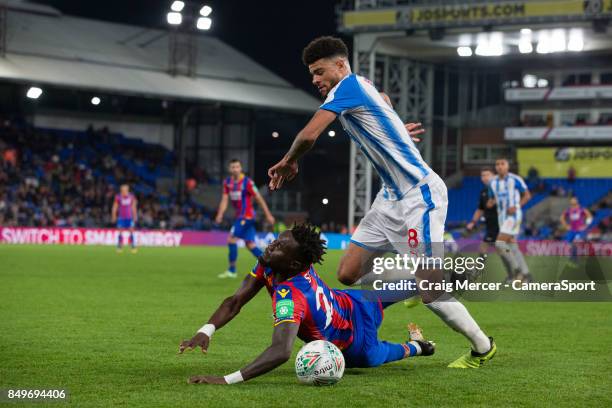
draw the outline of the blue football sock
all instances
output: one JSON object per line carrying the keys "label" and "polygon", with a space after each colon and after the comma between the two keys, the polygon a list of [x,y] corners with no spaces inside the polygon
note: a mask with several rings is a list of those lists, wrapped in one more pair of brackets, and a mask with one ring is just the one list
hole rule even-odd
{"label": "blue football sock", "polygon": [[409,356],[412,357],[420,354],[421,352],[420,346],[416,342],[412,341],[411,342],[407,342],[406,345],[408,346],[410,353],[409,351]]}
{"label": "blue football sock", "polygon": [[235,265],[238,255],[237,244],[235,243],[230,243],[228,244],[229,252],[229,257],[228,255],[229,262],[229,266],[228,270],[233,273],[235,273],[236,269]]}

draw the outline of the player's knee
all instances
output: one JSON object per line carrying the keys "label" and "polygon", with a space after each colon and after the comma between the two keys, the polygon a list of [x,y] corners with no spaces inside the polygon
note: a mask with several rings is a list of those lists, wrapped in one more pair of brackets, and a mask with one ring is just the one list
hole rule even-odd
{"label": "player's knee", "polygon": [[345,285],[349,286],[353,284],[358,280],[358,276],[352,272],[349,268],[347,268],[345,263],[341,262],[337,272],[337,277],[340,282]]}
{"label": "player's knee", "polygon": [[508,250],[508,246],[507,242],[498,239],[495,243],[495,248],[499,251],[504,251]]}

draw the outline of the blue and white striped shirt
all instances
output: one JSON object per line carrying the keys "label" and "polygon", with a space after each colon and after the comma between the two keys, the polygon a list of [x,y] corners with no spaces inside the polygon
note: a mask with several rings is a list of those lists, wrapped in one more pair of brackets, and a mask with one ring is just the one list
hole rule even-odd
{"label": "blue and white striped shirt", "polygon": [[493,177],[489,184],[489,197],[495,198],[497,206],[499,217],[503,219],[507,218],[506,210],[510,207],[516,207],[516,215],[521,216],[521,209],[520,204],[521,194],[527,191],[527,185],[521,177],[513,173],[509,173],[502,179],[497,175]]}
{"label": "blue and white striped shirt", "polygon": [[429,174],[433,172],[422,157],[397,113],[388,105],[370,81],[363,77],[354,74],[350,74],[343,78],[329,93],[325,101],[320,108],[331,111],[337,114],[343,127],[369,160],[380,176],[383,182],[383,195],[386,200],[399,200],[413,187]]}

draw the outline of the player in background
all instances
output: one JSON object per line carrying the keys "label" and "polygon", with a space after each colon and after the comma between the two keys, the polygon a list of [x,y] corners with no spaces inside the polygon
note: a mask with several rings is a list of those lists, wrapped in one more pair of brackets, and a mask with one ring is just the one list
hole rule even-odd
{"label": "player in background", "polygon": [[[386,363],[420,355],[426,356],[434,354],[434,344],[424,341],[418,327],[409,325],[411,339],[404,343],[391,343],[379,340],[377,334],[383,318],[383,310],[393,302],[383,302],[375,291],[330,289],[313,268],[313,263],[320,263],[325,252],[325,244],[316,228],[308,225],[297,225],[284,232],[268,246],[251,273],[246,276],[241,286],[234,295],[224,300],[208,321],[191,340],[184,340],[179,346],[179,353],[199,347],[206,353],[213,333],[225,325],[238,315],[242,307],[247,303],[265,286],[271,297],[274,325],[271,345],[250,364],[238,371],[224,377],[196,376],[190,378],[189,383],[231,384],[244,381],[266,373],[286,362],[290,358],[296,336],[305,342],[317,340],[326,340],[335,344],[343,353],[347,367],[375,367]],[[415,296],[415,292],[406,291],[404,296]]]}
{"label": "player in background", "polygon": [[[121,230],[129,229],[129,241],[132,253],[136,253],[137,250],[135,245],[134,234],[134,230],[137,219],[137,199],[130,191],[129,185],[123,183],[120,187],[120,193],[116,195],[112,206],[111,217],[112,223],[116,223],[116,227]],[[123,230],[118,233],[117,252],[122,252],[123,240]]]}
{"label": "player in background", "polygon": [[252,179],[243,174],[241,162],[237,159],[232,159],[229,163],[229,170],[230,176],[223,181],[223,190],[221,199],[215,221],[218,225],[222,222],[224,214],[230,200],[235,210],[235,220],[228,239],[229,259],[229,269],[217,276],[220,278],[236,278],[236,261],[238,256],[237,239],[243,239],[247,247],[257,259],[263,253],[257,246],[255,242],[255,211],[253,207],[253,199],[255,199],[260,207],[263,211],[267,221],[272,227],[276,221],[270,212],[266,203],[262,196],[260,195],[256,186]]}
{"label": "player in background", "polygon": [[509,266],[511,271],[519,271],[512,279],[527,282],[531,281],[530,271],[523,255],[520,250],[516,238],[520,232],[522,217],[522,207],[531,199],[531,195],[524,180],[519,176],[509,171],[509,163],[507,159],[502,157],[497,159],[495,165],[497,175],[492,178],[489,184],[489,205],[495,203],[497,207],[499,231],[495,244],[499,254]]}
{"label": "player in background", "polygon": [[[443,235],[448,203],[446,186],[440,178],[425,162],[410,136],[408,128],[393,109],[386,95],[379,93],[368,79],[352,73],[348,58],[348,49],[342,40],[332,37],[320,37],[311,42],[303,51],[303,61],[312,76],[312,82],[325,100],[309,122],[297,135],[288,153],[268,171],[270,190],[277,190],[287,181],[294,179],[298,171],[298,161],[314,144],[322,132],[337,118],[351,138],[359,147],[382,178],[383,186],[371,208],[359,224],[340,263],[337,274],[342,284],[353,285],[360,281],[364,275],[372,273],[371,261],[382,253],[394,250],[402,254],[412,253],[409,246],[420,246],[427,256],[443,257]],[[495,354],[496,346],[477,324],[463,304],[450,295],[431,297],[421,291],[422,302],[449,326],[469,339],[472,344],[472,350],[448,365],[453,368],[478,368]],[[417,279],[423,279],[422,271],[417,271]],[[426,279],[435,275],[429,269]],[[397,274],[406,274],[406,270],[396,270]]]}
{"label": "player in background", "polygon": [[[474,213],[472,219],[466,226],[467,231],[472,231],[481,219],[484,218],[485,226],[485,231],[483,241],[480,246],[480,252],[479,256],[487,260],[487,255],[491,247],[495,247],[495,243],[499,232],[499,227],[497,209],[495,203],[489,200],[489,185],[495,174],[492,168],[488,167],[483,167],[480,173],[481,180],[484,186],[480,193],[478,206]],[[507,273],[506,283],[511,283],[516,272],[512,270],[505,257],[501,257],[503,263]]]}
{"label": "player in background", "polygon": [[588,226],[592,221],[592,214],[588,209],[581,207],[577,197],[573,195],[570,199],[569,207],[561,214],[560,221],[563,228],[568,231],[564,239],[571,245],[571,250],[570,261],[575,265],[578,263],[577,248],[576,242],[586,241],[585,232]]}

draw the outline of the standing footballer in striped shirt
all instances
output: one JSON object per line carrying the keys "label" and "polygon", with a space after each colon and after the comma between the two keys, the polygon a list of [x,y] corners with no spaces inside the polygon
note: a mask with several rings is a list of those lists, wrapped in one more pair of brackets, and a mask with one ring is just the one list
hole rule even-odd
{"label": "standing footballer in striped shirt", "polygon": [[496,240],[496,248],[499,254],[509,266],[511,270],[515,271],[514,276],[506,281],[519,280],[527,282],[531,280],[529,269],[524,257],[519,248],[516,238],[520,231],[522,219],[522,207],[531,199],[531,195],[524,180],[519,176],[509,171],[509,161],[505,158],[497,158],[495,165],[497,175],[492,178],[489,184],[489,197],[497,206],[499,233]]}
{"label": "standing footballer in striped shirt", "polygon": [[217,276],[220,278],[236,278],[236,261],[238,256],[237,243],[237,239],[243,239],[247,247],[257,259],[263,253],[257,246],[255,242],[255,211],[253,205],[253,199],[255,199],[264,213],[268,223],[274,225],[275,220],[269,210],[265,201],[258,191],[253,180],[245,175],[242,171],[242,167],[241,162],[237,159],[232,159],[229,164],[229,170],[230,176],[223,181],[223,189],[222,196],[218,211],[215,220],[217,224],[221,223],[230,200],[235,211],[235,220],[230,232],[228,240],[229,257],[229,269]]}
{"label": "standing footballer in striped shirt", "polygon": [[[342,40],[332,37],[320,37],[311,42],[303,51],[303,61],[312,76],[312,82],[325,100],[305,128],[299,132],[287,154],[268,171],[271,190],[279,189],[285,181],[293,180],[298,172],[298,161],[313,145],[322,132],[337,118],[354,143],[359,147],[382,179],[383,185],[370,209],[359,224],[341,261],[337,272],[340,282],[349,285],[355,284],[372,271],[372,260],[385,252],[396,251],[402,254],[413,254],[411,248],[418,247],[428,256],[443,257],[443,236],[448,203],[446,185],[422,158],[409,133],[416,128],[412,124],[405,125],[392,107],[388,97],[378,92],[368,79],[352,73],[348,58],[348,49]],[[493,340],[484,333],[462,303],[448,294],[420,292],[423,302],[450,327],[464,335],[472,343],[472,350],[448,365],[453,368],[477,368],[494,356],[497,348]],[[434,278],[442,273],[421,270],[416,272],[416,279]],[[398,274],[407,272],[397,269]]]}
{"label": "standing footballer in striped shirt", "polygon": [[560,222],[562,226],[567,232],[564,239],[571,245],[570,260],[575,267],[578,262],[578,253],[577,242],[581,242],[586,240],[586,231],[593,218],[591,213],[588,209],[581,206],[576,196],[570,198],[569,207],[562,214],[560,218]]}
{"label": "standing footballer in striped shirt", "polygon": [[[111,212],[111,219],[118,229],[122,230],[129,229],[129,241],[132,253],[136,253],[136,246],[134,236],[134,230],[137,219],[137,199],[130,191],[129,185],[123,183],[120,187],[120,192],[115,197]],[[123,231],[120,231],[118,235],[117,250],[118,254],[122,252],[123,242]]]}

